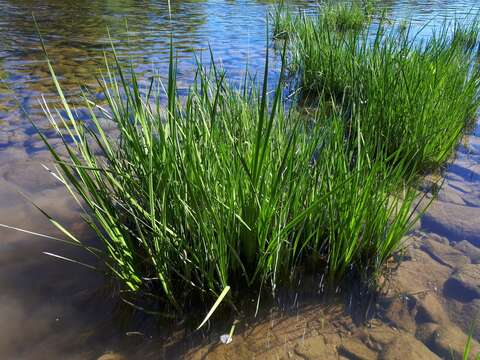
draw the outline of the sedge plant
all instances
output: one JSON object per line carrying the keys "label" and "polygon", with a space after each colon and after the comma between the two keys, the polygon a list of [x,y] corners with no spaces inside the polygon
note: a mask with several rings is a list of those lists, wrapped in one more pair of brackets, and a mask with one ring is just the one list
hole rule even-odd
{"label": "sedge plant", "polygon": [[[373,5],[372,1],[368,0],[361,3],[356,1],[336,3],[330,1],[319,4],[317,8],[318,16],[317,20],[325,26],[339,32],[357,32],[368,26],[371,23],[373,11],[372,9]],[[270,15],[273,25],[272,33],[274,38],[287,38],[296,34],[296,24],[301,12],[295,14],[286,2],[282,1],[271,10]],[[308,10],[303,12],[308,14],[312,11]]]}
{"label": "sedge plant", "polygon": [[[230,86],[225,73],[214,65],[208,71],[199,63],[192,87],[184,98],[178,96],[174,50],[171,45],[168,79],[164,84],[159,77],[153,77],[146,86],[141,86],[133,67],[121,63],[115,55],[113,63],[107,61],[104,76],[100,81],[107,105],[95,104],[85,93],[85,106],[89,112],[89,121],[79,120],[63,92],[52,65],[48,63],[63,109],[51,108],[45,104],[45,111],[63,146],[57,147],[38,129],[55,162],[54,175],[67,189],[83,211],[83,219],[99,238],[98,246],[89,245],[47,214],[51,222],[64,234],[67,241],[90,252],[119,283],[123,291],[140,297],[146,294],[160,304],[181,311],[191,302],[217,300],[207,319],[225,297],[233,302],[245,288],[257,292],[289,283],[299,266],[308,262],[333,285],[351,276],[366,278],[376,273],[401,244],[402,238],[415,221],[412,208],[417,192],[411,188],[409,159],[400,158],[401,152],[393,152],[389,159],[376,159],[363,131],[361,117],[354,114],[349,122],[344,121],[344,115],[320,107],[307,118],[292,107],[286,109],[282,97],[282,82],[278,81],[271,95],[268,90],[268,52],[263,81],[260,87],[246,79],[241,87]],[[390,159],[396,159],[398,167],[387,166]]]}
{"label": "sedge plant", "polygon": [[[344,113],[346,121],[352,118],[352,112],[361,120],[360,126],[366,144],[377,157],[386,159],[396,152],[401,152],[400,158],[412,158],[412,167],[419,173],[433,170],[442,165],[449,156],[465,130],[473,124],[479,104],[480,73],[475,63],[478,28],[476,22],[466,25],[445,23],[433,31],[431,36],[422,39],[422,33],[414,33],[410,23],[401,31],[389,27],[383,21],[359,31],[338,32],[336,26],[324,21],[320,9],[318,14],[290,17],[293,25],[284,25],[296,30],[290,38],[291,67],[298,74],[304,98],[331,101]],[[356,127],[351,125],[352,131],[356,131]]]}

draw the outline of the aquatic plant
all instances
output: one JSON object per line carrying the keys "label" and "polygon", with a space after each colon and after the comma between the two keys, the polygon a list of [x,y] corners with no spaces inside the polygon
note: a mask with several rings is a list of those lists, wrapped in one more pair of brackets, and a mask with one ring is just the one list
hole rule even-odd
{"label": "aquatic plant", "polygon": [[[333,285],[347,276],[366,279],[375,273],[401,244],[401,239],[414,221],[412,205],[417,193],[409,186],[408,159],[399,159],[397,168],[388,167],[386,161],[372,161],[361,130],[353,133],[337,113],[319,107],[314,115],[305,118],[293,109],[286,111],[282,101],[282,82],[278,82],[272,96],[268,92],[268,53],[262,88],[246,80],[240,89],[229,86],[224,73],[214,65],[208,72],[199,64],[194,83],[185,98],[180,100],[177,92],[176,63],[171,49],[168,82],[164,85],[156,76],[143,88],[131,66],[125,68],[117,59],[113,67],[107,63],[105,78],[101,83],[108,106],[98,106],[85,96],[85,106],[89,109],[90,121],[79,121],[64,95],[50,63],[50,71],[64,107],[62,113],[54,113],[45,105],[46,114],[63,142],[63,149],[51,146],[48,138],[39,131],[56,162],[54,176],[62,182],[84,211],[83,218],[103,243],[98,248],[88,246],[53,218],[49,218],[71,243],[81,246],[103,262],[108,272],[118,279],[124,292],[147,295],[161,304],[170,305],[180,311],[191,302],[216,298],[215,309],[223,298],[235,300],[244,289],[272,290],[294,278],[298,266],[306,264]],[[103,118],[113,124],[114,132],[106,132]]]}
{"label": "aquatic plant", "polygon": [[[469,334],[467,341],[464,347],[464,350],[462,355],[462,359],[465,360],[473,359],[476,360],[480,360],[480,353],[474,354],[472,350],[472,341],[473,337],[472,334]],[[455,356],[452,352],[451,358],[455,360]]]}
{"label": "aquatic plant", "polygon": [[[353,1],[350,3],[343,2],[339,3],[333,3],[329,2],[322,5],[320,8],[319,20],[325,25],[342,32],[349,31],[358,31],[364,28],[369,22],[369,12],[357,2]],[[372,10],[369,4],[368,11]]]}
{"label": "aquatic plant", "polygon": [[[343,32],[348,31],[359,31],[365,27],[370,23],[373,12],[373,2],[370,0],[361,2],[353,1],[349,3],[344,2],[340,3],[329,2],[323,3],[318,7],[318,16],[317,20],[326,26],[337,31]],[[275,39],[283,39],[296,34],[296,26],[297,20],[301,17],[300,13],[294,14],[285,2],[281,1],[269,14],[273,24],[272,34]]]}
{"label": "aquatic plant", "polygon": [[365,13],[369,16],[373,16],[377,11],[378,0],[362,0],[361,3],[362,8],[363,8]]}
{"label": "aquatic plant", "polygon": [[290,38],[291,64],[290,68],[298,72],[304,98],[332,101],[342,110],[347,119],[360,118],[359,127],[362,131],[365,143],[377,157],[388,157],[399,150],[401,158],[413,158],[412,166],[419,171],[428,171],[441,165],[450,155],[465,128],[472,124],[479,104],[478,94],[480,71],[472,65],[475,55],[473,48],[464,46],[466,41],[460,41],[460,34],[477,34],[476,23],[456,27],[455,36],[451,37],[449,24],[445,24],[430,37],[422,40],[422,34],[412,34],[410,25],[404,26],[404,30],[399,32],[380,21],[376,26],[355,32],[337,32],[335,26],[322,20],[321,14],[310,16],[304,15],[293,18],[295,33]]}
{"label": "aquatic plant", "polygon": [[296,16],[291,11],[286,8],[285,2],[282,1],[269,12],[269,16],[273,25],[272,34],[274,39],[284,39],[295,32],[294,25],[295,27],[295,20]]}
{"label": "aquatic plant", "polygon": [[454,22],[453,29],[453,33],[452,42],[460,46],[465,48],[467,50],[471,50],[478,46],[478,42],[480,30],[478,20],[474,20],[469,24],[465,24],[457,20]]}

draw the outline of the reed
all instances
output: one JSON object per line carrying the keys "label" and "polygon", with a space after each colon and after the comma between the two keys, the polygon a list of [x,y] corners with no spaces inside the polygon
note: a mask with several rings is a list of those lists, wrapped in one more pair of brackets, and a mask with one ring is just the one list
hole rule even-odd
{"label": "reed", "polygon": [[352,118],[361,119],[359,124],[366,144],[377,157],[389,158],[393,153],[399,153],[400,158],[411,158],[414,169],[420,173],[430,171],[442,165],[449,156],[466,128],[472,125],[479,103],[479,71],[475,64],[478,26],[476,22],[469,25],[459,23],[445,24],[433,31],[432,35],[425,38],[422,33],[414,33],[411,24],[404,26],[400,32],[381,21],[360,31],[338,32],[336,26],[324,21],[321,10],[317,14],[290,16],[292,25],[282,25],[295,30],[290,36],[291,68],[299,77],[304,98],[312,100],[331,101],[342,111],[347,121]]}
{"label": "reed", "polygon": [[[318,16],[318,22],[321,22],[323,25],[340,32],[357,31],[361,30],[370,24],[372,18],[374,2],[370,0],[361,3],[356,1],[336,3],[330,1],[319,5]],[[286,38],[296,33],[295,29],[296,27],[297,14],[292,12],[288,4],[282,1],[270,11],[270,17],[274,26],[272,31],[274,38]]]}
{"label": "reed", "polygon": [[367,7],[362,5],[355,1],[350,2],[352,3],[334,3],[328,2],[321,7],[320,20],[323,24],[341,32],[352,31],[359,31],[369,24],[369,14],[367,11]]}
{"label": "reed", "polygon": [[[62,112],[44,109],[63,146],[51,147],[49,139],[38,130],[55,160],[54,176],[62,182],[82,209],[84,219],[101,241],[98,247],[89,246],[54,219],[48,217],[72,244],[82,247],[101,261],[106,271],[117,279],[124,292],[155,299],[156,303],[181,311],[193,302],[217,299],[207,319],[223,300],[236,301],[246,289],[259,293],[288,284],[305,269],[323,275],[329,285],[336,286],[346,278],[371,279],[401,246],[402,239],[416,219],[413,208],[419,194],[414,188],[416,178],[424,171],[440,166],[447,158],[478,108],[479,71],[472,64],[473,48],[443,27],[427,40],[412,40],[411,25],[396,33],[381,23],[372,30],[369,22],[357,27],[354,22],[334,19],[358,18],[356,14],[334,18],[326,14],[290,16],[284,7],[274,14],[275,33],[285,41],[281,73],[272,93],[268,91],[269,68],[267,51],[264,77],[260,87],[246,76],[242,86],[231,86],[224,72],[213,63],[208,70],[199,62],[193,84],[185,97],[178,96],[174,50],[171,46],[168,80],[164,84],[157,75],[144,87],[129,64],[107,61],[101,85],[107,105],[95,104],[85,93],[85,106],[89,111],[89,121],[78,119],[49,63],[52,77],[63,104]],[[313,111],[307,114],[292,106],[286,107],[281,93],[287,60],[301,81],[303,99],[315,99]],[[475,34],[470,28],[462,28],[462,33]],[[113,130],[106,130],[105,122],[113,123]]]}
{"label": "reed", "polygon": [[[230,289],[228,300],[235,301],[243,290],[275,289],[293,279],[296,269],[307,262],[333,286],[349,275],[366,278],[374,275],[401,244],[401,239],[413,222],[412,205],[417,193],[410,186],[408,172],[409,159],[401,159],[396,168],[388,167],[386,161],[372,161],[358,117],[351,121],[360,129],[353,133],[343,120],[343,115],[320,106],[307,118],[291,108],[287,111],[282,100],[282,82],[277,82],[273,96],[268,94],[268,53],[263,83],[260,88],[246,80],[241,88],[229,86],[224,73],[214,65],[208,70],[199,65],[192,87],[184,99],[179,99],[177,91],[176,62],[171,48],[169,75],[165,87],[157,76],[144,88],[134,71],[119,62],[107,65],[104,79],[101,83],[108,106],[98,106],[85,97],[85,105],[90,111],[90,121],[79,121],[64,95],[51,65],[52,76],[63,103],[63,114],[45,109],[52,126],[63,141],[62,148],[50,146],[48,138],[39,131],[56,162],[55,175],[62,182],[84,211],[83,217],[102,242],[96,249],[88,246],[53,218],[49,218],[71,243],[83,247],[105,264],[105,269],[119,281],[124,291],[140,296],[147,294],[161,304],[171,306],[180,311],[192,301],[222,300]],[[114,133],[106,132],[103,118],[114,124]]]}
{"label": "reed", "polygon": [[463,47],[468,51],[474,50],[478,51],[478,47],[476,50],[475,48],[478,44],[480,30],[480,26],[477,18],[469,24],[465,24],[459,21],[455,21],[453,24],[453,31],[452,42],[455,43],[461,47]]}

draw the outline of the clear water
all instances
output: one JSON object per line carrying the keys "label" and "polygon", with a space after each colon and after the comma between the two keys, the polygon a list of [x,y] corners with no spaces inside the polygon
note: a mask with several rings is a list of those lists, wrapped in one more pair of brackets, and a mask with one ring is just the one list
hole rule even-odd
{"label": "clear water", "polygon": [[[246,0],[180,0],[171,2],[171,20],[167,1],[147,0],[0,0],[0,97],[0,222],[40,233],[55,235],[55,231],[25,197],[45,208],[54,216],[71,226],[78,236],[90,236],[80,221],[75,207],[65,192],[40,165],[51,162],[41,142],[32,129],[29,119],[41,127],[47,128],[39,103],[41,96],[52,105],[58,104],[32,17],[34,13],[51,60],[68,95],[74,99],[79,96],[82,86],[95,94],[98,90],[96,80],[103,61],[104,52],[109,53],[111,41],[121,57],[131,56],[138,72],[148,79],[156,70],[162,75],[166,74],[170,33],[178,53],[181,88],[186,89],[193,76],[194,54],[207,60],[209,45],[217,62],[221,62],[232,79],[241,79],[247,66],[253,72],[263,71],[267,36],[266,15],[274,2]],[[102,276],[75,265],[63,262],[41,254],[47,252],[71,256],[87,261],[77,250],[34,235],[0,228],[0,359],[94,359],[109,350],[121,351],[133,358],[158,358],[174,356],[166,350],[182,333],[182,324],[174,324],[163,332],[139,320],[131,321],[115,298],[110,299]],[[386,0],[379,4],[392,20],[413,19],[416,26],[434,27],[445,20],[475,15],[480,9],[480,4],[475,0],[448,0],[396,1]],[[464,206],[477,210],[480,206],[479,144],[478,136],[472,135],[469,151],[461,151],[459,161],[451,167],[447,176],[446,191],[460,188]],[[432,215],[424,221],[424,228],[439,232],[455,241],[470,237],[475,244],[480,234],[459,225],[447,226],[441,218]],[[257,340],[250,340],[249,351],[239,351],[235,357],[248,358],[258,350],[255,346]],[[210,341],[198,337],[184,344],[184,351],[195,344]],[[278,69],[278,59],[272,50],[272,79]],[[299,1],[296,5],[306,9],[316,4]],[[463,177],[467,170],[471,177]],[[444,202],[450,204],[451,196]]]}

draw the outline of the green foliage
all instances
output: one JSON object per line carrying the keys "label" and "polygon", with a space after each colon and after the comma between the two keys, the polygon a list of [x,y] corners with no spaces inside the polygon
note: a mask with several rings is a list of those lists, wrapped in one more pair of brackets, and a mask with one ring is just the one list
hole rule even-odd
{"label": "green foliage", "polygon": [[[114,70],[109,66],[102,87],[109,106],[102,113],[114,123],[117,136],[107,133],[91,102],[86,101],[90,114],[91,122],[79,121],[65,99],[52,68],[52,75],[63,102],[67,120],[46,110],[51,122],[63,141],[63,151],[48,146],[57,164],[58,176],[84,209],[84,219],[103,242],[103,248],[89,248],[55,220],[51,220],[71,242],[84,247],[103,261],[125,290],[135,293],[151,293],[162,303],[181,309],[190,297],[223,299],[227,294],[232,299],[243,289],[274,288],[291,280],[297,266],[309,262],[333,285],[347,275],[368,276],[374,274],[399,246],[402,237],[412,224],[412,206],[416,193],[409,187],[406,162],[395,168],[388,168],[384,161],[372,161],[361,130],[354,133],[336,113],[319,107],[314,115],[306,119],[293,110],[285,111],[281,96],[282,84],[278,83],[272,97],[267,92],[268,62],[262,89],[246,81],[242,89],[236,90],[229,86],[222,71],[214,67],[208,72],[199,66],[194,84],[184,100],[179,100],[176,88],[176,70],[172,50],[168,83],[164,94],[162,85],[156,78],[143,90],[133,70],[126,70],[117,60]],[[166,95],[166,106],[161,104]]]}
{"label": "green foliage", "polygon": [[[337,31],[342,32],[352,31],[357,32],[369,25],[373,14],[373,0],[367,0],[361,4],[355,1],[349,3],[341,2],[343,3],[328,2],[321,4],[318,11],[317,21],[324,26]],[[279,5],[276,6],[270,14],[273,24],[273,38],[288,38],[296,33],[296,27],[298,16],[294,15],[289,9],[288,4],[282,1]]]}
{"label": "green foliage", "polygon": [[[100,108],[103,116],[113,122],[115,131],[107,133],[94,103],[85,100],[90,112],[90,122],[79,121],[65,98],[52,68],[51,72],[64,106],[65,118],[46,109],[52,125],[63,141],[63,150],[51,147],[47,138],[42,136],[57,163],[56,175],[84,209],[84,219],[104,244],[99,248],[88,247],[55,220],[49,219],[73,242],[100,258],[128,292],[153,295],[161,304],[170,304],[180,311],[189,299],[217,300],[206,320],[225,297],[233,300],[246,288],[258,291],[269,287],[272,291],[294,278],[297,268],[306,264],[333,285],[350,276],[367,278],[375,274],[400,246],[402,238],[415,221],[412,208],[418,194],[411,185],[421,171],[442,164],[451,152],[466,126],[471,122],[478,106],[479,74],[471,65],[473,51],[444,28],[430,39],[419,43],[409,42],[410,25],[401,32],[388,33],[382,23],[374,34],[358,22],[360,12],[341,5],[313,16],[292,16],[282,7],[274,15],[274,35],[288,39],[292,69],[298,70],[304,98],[315,98],[315,114],[303,115],[293,107],[285,108],[282,96],[282,81],[277,83],[273,94],[268,93],[268,52],[263,83],[260,88],[246,79],[241,88],[230,87],[222,70],[214,66],[208,71],[199,64],[193,86],[182,100],[177,94],[176,63],[171,49],[168,81],[165,87],[156,77],[144,88],[131,67],[127,68],[116,59],[114,66],[107,64],[106,78],[101,84],[109,106]],[[281,79],[287,57],[284,50]]]}
{"label": "green foliage", "polygon": [[464,47],[468,52],[475,48],[478,44],[478,40],[480,31],[480,27],[477,19],[471,24],[467,25],[460,22],[455,22],[453,26],[453,35],[452,42],[456,44],[461,47]]}
{"label": "green foliage", "polygon": [[[480,354],[475,354],[477,355],[471,354],[472,350],[472,337],[470,334],[465,345],[463,354],[462,359],[464,360],[468,360],[472,358],[476,360],[479,360],[480,358]],[[454,359],[453,353],[452,355],[452,359]]]}
{"label": "green foliage", "polygon": [[284,39],[295,32],[295,17],[282,0],[279,5],[275,6],[273,10],[268,14],[273,24],[272,32],[274,39]]}
{"label": "green foliage", "polygon": [[[325,25],[342,32],[349,31],[359,31],[369,24],[369,17],[366,9],[354,1],[349,4],[345,3],[328,3],[322,6],[320,11],[319,20]],[[368,11],[371,11],[370,5]]]}
{"label": "green foliage", "polygon": [[375,30],[369,29],[353,32],[338,32],[336,27],[323,21],[321,15],[293,17],[295,33],[290,36],[291,69],[297,71],[301,81],[302,93],[305,98],[331,100],[344,114],[347,121],[352,118],[358,118],[365,142],[375,156],[386,158],[397,152],[401,159],[413,159],[412,166],[418,171],[427,171],[439,166],[447,159],[465,128],[472,124],[478,106],[479,70],[471,66],[476,53],[471,44],[478,33],[476,23],[469,25],[456,24],[453,38],[449,33],[450,27],[446,24],[428,39],[422,41],[411,33],[411,25],[404,25],[402,31],[389,30],[382,22],[376,25]]}

